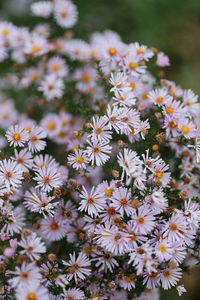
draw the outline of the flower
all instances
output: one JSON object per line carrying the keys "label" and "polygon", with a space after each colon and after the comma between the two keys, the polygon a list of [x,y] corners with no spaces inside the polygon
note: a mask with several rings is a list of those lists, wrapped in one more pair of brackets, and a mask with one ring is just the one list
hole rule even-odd
{"label": "flower", "polygon": [[9,282],[13,288],[19,287],[23,287],[25,288],[30,285],[38,285],[40,281],[42,276],[41,275],[39,269],[35,264],[35,262],[27,264],[24,261],[21,266],[21,267],[16,266],[15,271],[11,272],[15,276],[9,280]]}
{"label": "flower", "polygon": [[36,233],[32,233],[32,234],[26,237],[22,236],[22,237],[18,244],[21,247],[25,249],[20,251],[21,254],[26,254],[33,262],[33,260],[37,260],[40,258],[40,254],[46,252],[46,247],[44,243],[44,242],[41,241],[41,238],[36,235]]}
{"label": "flower", "polygon": [[59,188],[62,184],[62,180],[61,175],[58,171],[57,168],[53,168],[53,170],[49,165],[47,168],[43,167],[39,170],[37,170],[36,175],[33,179],[38,182],[36,187],[37,187],[41,188],[43,191],[48,192],[52,190],[54,188]]}
{"label": "flower", "polygon": [[14,147],[18,146],[23,147],[26,142],[27,142],[29,137],[27,132],[23,127],[19,125],[14,125],[16,126],[10,126],[6,133],[6,136],[11,146],[14,145]]}
{"label": "flower", "polygon": [[80,252],[76,259],[76,255],[74,251],[73,254],[69,254],[70,259],[68,262],[64,261],[63,262],[64,265],[68,267],[67,270],[68,274],[68,278],[70,281],[73,277],[76,281],[79,278],[83,280],[84,278],[85,280],[86,276],[89,276],[91,272],[90,268],[89,268],[91,264],[88,258],[85,253]]}
{"label": "flower", "polygon": [[112,133],[109,129],[109,127],[107,124],[107,119],[104,117],[97,117],[95,118],[93,117],[91,125],[92,129],[92,133],[88,135],[89,139],[90,137],[92,141],[93,142],[97,140],[101,142],[106,142],[108,143],[112,137],[111,134]]}
{"label": "flower", "polygon": [[23,179],[22,174],[23,170],[20,165],[17,164],[17,162],[10,159],[6,160],[5,158],[3,161],[0,161],[0,183],[6,186],[8,193],[11,187],[17,188],[21,185],[22,177]]}
{"label": "flower", "polygon": [[95,188],[93,187],[89,194],[83,185],[83,189],[80,195],[80,196],[82,199],[80,203],[79,210],[82,211],[87,211],[89,215],[94,216],[96,216],[104,209],[105,205],[105,198],[103,193],[99,191],[98,187],[95,191]]}
{"label": "flower", "polygon": [[54,98],[58,98],[58,99],[62,97],[64,90],[64,84],[62,79],[57,77],[55,74],[48,74],[41,83],[39,87],[38,88],[39,91],[42,91],[47,101],[50,101],[54,99]]}
{"label": "flower", "polygon": [[18,152],[15,148],[14,150],[15,156],[11,158],[16,161],[19,166],[20,166],[23,171],[24,172],[28,172],[31,168],[33,164],[32,153],[27,150],[29,149],[25,148],[21,150]]}
{"label": "flower", "polygon": [[133,231],[140,234],[146,234],[150,232],[153,229],[154,225],[154,218],[152,210],[146,205],[143,205],[138,208],[137,212],[135,211],[134,210],[131,216],[131,217],[134,222],[133,223]]}
{"label": "flower", "polygon": [[46,142],[41,139],[47,138],[46,137],[47,135],[45,131],[42,127],[37,126],[33,126],[30,131],[30,136],[28,144],[28,149],[32,152],[36,152],[40,151],[44,149],[46,145]]}
{"label": "flower", "polygon": [[66,300],[71,298],[71,299],[76,300],[83,300],[85,296],[84,297],[84,292],[78,288],[68,288],[70,289],[65,290],[67,289],[62,290],[65,292],[62,295]]}
{"label": "flower", "polygon": [[112,205],[120,214],[123,217],[126,212],[126,215],[129,216],[132,214],[133,210],[131,206],[130,207],[131,191],[125,188],[121,187],[117,188],[119,189],[115,189],[111,198]]}
{"label": "flower", "polygon": [[25,199],[24,204],[26,208],[32,212],[37,212],[46,216],[46,214],[50,214],[48,215],[53,216],[55,211],[54,212],[56,205],[57,207],[58,202],[52,202],[53,199],[54,201],[54,197],[51,197],[46,194],[38,189],[36,189],[32,188],[30,192],[28,191],[25,192],[24,199]]}
{"label": "flower", "polygon": [[63,220],[58,220],[60,221],[55,220],[55,218],[50,216],[44,219],[42,219],[41,224],[40,233],[43,237],[45,239],[49,241],[56,241],[60,240],[65,236],[67,232],[68,226]]}
{"label": "flower", "polygon": [[25,286],[21,287],[18,287],[16,293],[16,299],[19,300],[34,300],[38,299],[49,300],[49,294],[47,288],[44,287],[39,285],[40,284],[32,284],[30,285]]}
{"label": "flower", "polygon": [[71,1],[67,0],[57,0],[55,1],[54,10],[54,14],[56,21],[61,27],[68,28],[72,27],[76,22],[77,20],[77,12],[76,7]]}
{"label": "flower", "polygon": [[167,290],[168,289],[172,286],[175,286],[179,280],[182,276],[181,270],[180,268],[176,268],[170,269],[172,268],[167,268],[163,270],[160,275],[160,278],[163,289]]}
{"label": "flower", "polygon": [[169,57],[162,52],[158,52],[157,56],[157,60],[156,62],[159,67],[171,66],[170,65]]}
{"label": "flower", "polygon": [[48,17],[49,17],[52,11],[52,3],[49,1],[40,1],[35,3],[34,2],[31,6],[31,9],[34,15],[47,18]]}
{"label": "flower", "polygon": [[129,234],[119,230],[115,225],[112,225],[108,223],[104,224],[106,225],[98,225],[95,231],[96,235],[95,239],[97,243],[107,251],[110,252],[115,255],[123,254],[129,251],[129,249],[127,246],[129,239]]}
{"label": "flower", "polygon": [[101,142],[96,140],[92,142],[88,140],[89,147],[88,145],[87,148],[84,152],[88,157],[90,162],[91,162],[93,166],[95,164],[98,166],[105,164],[106,161],[109,160],[109,155],[111,152],[112,147],[106,142]]}
{"label": "flower", "polygon": [[87,164],[89,161],[88,157],[87,156],[83,151],[83,150],[78,149],[80,150],[75,150],[75,154],[71,154],[68,156],[68,160],[69,162],[72,166],[74,168],[77,170],[81,169],[85,169],[87,168]]}

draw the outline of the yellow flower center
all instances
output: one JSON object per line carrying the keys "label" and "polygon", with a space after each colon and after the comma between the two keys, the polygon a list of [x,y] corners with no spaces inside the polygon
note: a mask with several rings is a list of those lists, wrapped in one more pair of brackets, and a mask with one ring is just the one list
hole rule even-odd
{"label": "yellow flower center", "polygon": [[174,109],[170,106],[166,108],[166,113],[169,114],[173,114],[174,113]]}
{"label": "yellow flower center", "polygon": [[9,30],[5,28],[2,30],[2,35],[5,36],[7,36],[9,34]]}
{"label": "yellow flower center", "polygon": [[158,96],[156,99],[156,102],[159,103],[163,103],[164,98],[162,96]]}
{"label": "yellow flower center", "polygon": [[131,62],[129,63],[129,67],[131,70],[135,70],[137,67],[137,63],[133,62]]}
{"label": "yellow flower center", "polygon": [[28,293],[27,296],[27,300],[37,300],[36,294],[31,292],[32,293]]}
{"label": "yellow flower center", "polygon": [[187,125],[183,125],[181,129],[184,134],[190,133],[189,132],[190,130],[188,126]]}
{"label": "yellow flower center", "polygon": [[159,244],[158,250],[162,252],[163,254],[166,250],[166,249],[165,245],[161,244],[160,246]]}
{"label": "yellow flower center", "polygon": [[170,129],[175,129],[177,126],[174,121],[171,121],[169,124]]}
{"label": "yellow flower center", "polygon": [[92,253],[92,247],[89,245],[87,245],[84,250],[85,250],[85,253],[89,255]]}
{"label": "yellow flower center", "polygon": [[89,74],[86,73],[82,75],[82,81],[86,83],[88,83],[90,81],[91,77]]}
{"label": "yellow flower center", "polygon": [[48,130],[54,130],[55,128],[56,127],[54,122],[49,122],[47,128],[48,126]]}
{"label": "yellow flower center", "polygon": [[153,152],[154,151],[157,151],[158,149],[158,145],[156,144],[155,143],[152,147]]}
{"label": "yellow flower center", "polygon": [[126,276],[125,280],[127,283],[131,283],[132,280],[131,279],[129,276]]}
{"label": "yellow flower center", "polygon": [[40,51],[40,47],[37,45],[33,45],[32,48],[32,52],[34,53],[38,53]]}
{"label": "yellow flower center", "polygon": [[145,100],[149,99],[148,98],[148,95],[145,91],[142,95],[142,99]]}
{"label": "yellow flower center", "polygon": [[137,53],[138,55],[146,53],[144,52],[146,51],[140,48],[137,50]]}
{"label": "yellow flower center", "polygon": [[35,73],[35,74],[32,75],[32,81],[37,81],[39,79],[39,75]]}
{"label": "yellow flower center", "polygon": [[54,72],[58,72],[60,70],[60,66],[58,64],[54,64],[52,65],[52,69]]}
{"label": "yellow flower center", "polygon": [[135,130],[134,127],[131,126],[130,129],[131,127],[131,133],[130,131],[131,135],[133,135],[135,134]]}
{"label": "yellow flower center", "polygon": [[13,136],[13,140],[17,142],[18,141],[21,139],[21,135],[18,133],[14,133]]}
{"label": "yellow flower center", "polygon": [[134,82],[130,82],[129,86],[133,89],[131,90],[135,90],[135,83]]}
{"label": "yellow flower center", "polygon": [[158,169],[155,173],[155,177],[158,179],[161,179],[163,176],[163,172],[159,170]]}
{"label": "yellow flower center", "polygon": [[110,56],[112,56],[116,55],[117,51],[114,47],[110,47],[112,48],[109,48],[108,52]]}
{"label": "yellow flower center", "polygon": [[112,188],[108,188],[103,192],[105,192],[105,196],[109,197],[112,196],[113,192],[113,189]]}
{"label": "yellow flower center", "polygon": [[79,164],[81,164],[85,161],[84,160],[81,156],[77,156],[76,158],[76,162]]}

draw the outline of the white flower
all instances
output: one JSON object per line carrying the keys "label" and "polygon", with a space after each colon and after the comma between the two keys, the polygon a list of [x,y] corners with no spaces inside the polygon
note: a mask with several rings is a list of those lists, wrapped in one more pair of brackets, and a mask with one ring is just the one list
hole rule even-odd
{"label": "white flower", "polygon": [[49,294],[47,288],[44,287],[39,285],[40,284],[33,284],[25,286],[22,287],[18,287],[17,291],[16,292],[16,299],[19,300],[41,300],[48,300],[50,299]]}
{"label": "white flower", "polygon": [[55,211],[54,212],[56,205],[57,207],[58,202],[52,202],[53,199],[54,201],[54,197],[51,197],[46,194],[38,189],[34,189],[32,188],[30,192],[28,191],[25,192],[24,199],[25,199],[24,204],[26,208],[32,212],[37,212],[41,214],[45,217],[47,213],[48,214],[51,216],[53,216]]}
{"label": "white flower", "polygon": [[68,266],[67,270],[69,274],[68,277],[70,281],[74,276],[75,281],[78,278],[82,279],[82,280],[86,278],[86,276],[89,276],[91,272],[90,268],[89,268],[91,264],[88,258],[85,253],[80,252],[77,258],[76,259],[75,251],[74,253],[69,255],[70,257],[70,258],[69,262],[62,261],[65,266]]}
{"label": "white flower", "polygon": [[72,27],[76,22],[77,18],[77,12],[76,7],[71,1],[67,0],[56,0],[55,3],[54,9],[54,13],[56,21],[61,27],[68,28]]}
{"label": "white flower", "polygon": [[105,205],[105,199],[104,195],[97,187],[96,191],[94,187],[93,187],[89,194],[83,185],[83,190],[80,195],[80,196],[82,199],[80,203],[79,210],[82,211],[87,211],[89,215],[94,216],[96,216],[104,209]]}
{"label": "white flower", "polygon": [[15,271],[10,271],[11,274],[16,275],[8,281],[13,288],[19,287],[17,288],[22,287],[26,288],[26,286],[33,285],[31,284],[38,285],[42,277],[40,273],[40,271],[38,267],[36,267],[35,262],[27,264],[24,261],[21,266],[21,267],[16,266]]}
{"label": "white flower", "polygon": [[36,237],[38,236],[34,233],[32,233],[32,234],[26,237],[22,236],[21,241],[19,241],[18,245],[25,249],[20,251],[21,254],[26,254],[33,262],[33,260],[37,260],[40,258],[40,254],[46,252],[46,248],[44,242],[42,242],[40,237]]}
{"label": "white flower", "polygon": [[97,140],[101,142],[106,142],[108,143],[112,137],[111,135],[112,131],[109,130],[110,128],[107,123],[107,119],[103,116],[104,117],[93,117],[91,125],[92,129],[92,133],[87,136],[93,141],[93,142]]}
{"label": "white flower", "polygon": [[24,145],[28,140],[29,136],[26,130],[20,125],[16,125],[9,127],[9,128],[6,133],[6,136],[11,146],[14,145],[14,147],[18,146],[23,147]]}
{"label": "white flower", "polygon": [[28,147],[31,152],[38,152],[44,149],[46,145],[46,142],[41,139],[47,138],[46,137],[47,135],[45,131],[42,127],[36,126],[35,126],[31,128],[30,135],[30,139],[28,143]]}
{"label": "white flower", "polygon": [[33,179],[36,181],[37,181],[37,187],[39,187],[44,191],[50,192],[53,188],[59,188],[62,184],[62,180],[61,175],[56,168],[46,167],[48,168],[42,167],[41,169],[37,170],[36,175]]}
{"label": "white flower", "polygon": [[17,162],[10,159],[8,161],[5,159],[2,161],[0,161],[0,184],[1,184],[5,185],[8,190],[9,191],[11,187],[17,188],[21,185],[22,177],[23,170],[20,165],[17,164]]}
{"label": "white flower", "polygon": [[47,18],[48,17],[49,17],[52,11],[52,3],[49,1],[41,1],[34,3],[31,5],[31,9],[34,15],[35,15]]}
{"label": "white flower", "polygon": [[109,160],[109,155],[111,152],[112,147],[106,142],[94,141],[92,142],[88,140],[89,147],[88,145],[87,148],[84,152],[88,155],[89,159],[90,162],[91,160],[92,165],[96,164],[98,166],[105,164],[106,161]]}
{"label": "white flower", "polygon": [[64,90],[64,84],[62,79],[57,77],[55,74],[48,74],[50,75],[46,75],[46,76],[39,87],[38,90],[43,92],[44,96],[46,97],[47,101],[51,101],[52,99],[56,98],[60,99],[62,97]]}

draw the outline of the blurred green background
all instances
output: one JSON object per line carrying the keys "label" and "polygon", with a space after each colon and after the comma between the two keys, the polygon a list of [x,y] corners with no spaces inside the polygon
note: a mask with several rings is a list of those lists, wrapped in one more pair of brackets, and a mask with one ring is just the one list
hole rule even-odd
{"label": "blurred green background", "polygon": [[[121,36],[123,41],[127,43],[137,41],[146,45],[155,47],[169,55],[171,63],[170,67],[166,68],[166,78],[173,80],[184,88],[192,88],[198,95],[200,91],[200,0],[72,0],[77,5],[79,13],[79,22],[74,28],[76,36],[87,40],[93,31],[102,31],[106,29],[110,29],[118,32]],[[34,26],[38,21],[37,17],[30,16],[29,8],[29,4],[37,1],[25,0],[0,0],[0,18],[12,21],[17,25],[30,26]],[[191,274],[185,275],[182,281],[189,293],[183,295],[181,299],[186,300],[196,300],[200,299],[200,281],[199,270],[197,269]],[[162,294],[161,300],[173,300],[180,299],[178,295],[176,291],[170,291]]]}

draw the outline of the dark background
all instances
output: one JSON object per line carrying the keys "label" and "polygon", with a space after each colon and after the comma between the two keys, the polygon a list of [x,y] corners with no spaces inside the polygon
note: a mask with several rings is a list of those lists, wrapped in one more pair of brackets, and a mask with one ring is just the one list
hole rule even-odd
{"label": "dark background", "polygon": [[[169,80],[173,80],[184,88],[191,89],[198,94],[200,91],[200,0],[72,0],[77,5],[79,13],[79,20],[77,24],[74,28],[75,32],[75,36],[87,40],[92,32],[97,31],[102,31],[106,29],[110,29],[118,32],[121,36],[123,41],[128,43],[137,41],[140,43],[155,47],[169,55],[171,63],[170,67],[166,68],[166,76]],[[38,21],[37,17],[30,16],[29,3],[35,1],[27,0],[0,0],[0,17],[14,22],[16,25],[20,25],[33,27]],[[191,274],[186,274],[181,282],[189,292],[180,298],[176,291],[166,292],[162,293],[161,300],[174,300],[178,299],[189,300],[196,300],[200,299],[200,281],[199,270],[195,269]]]}

